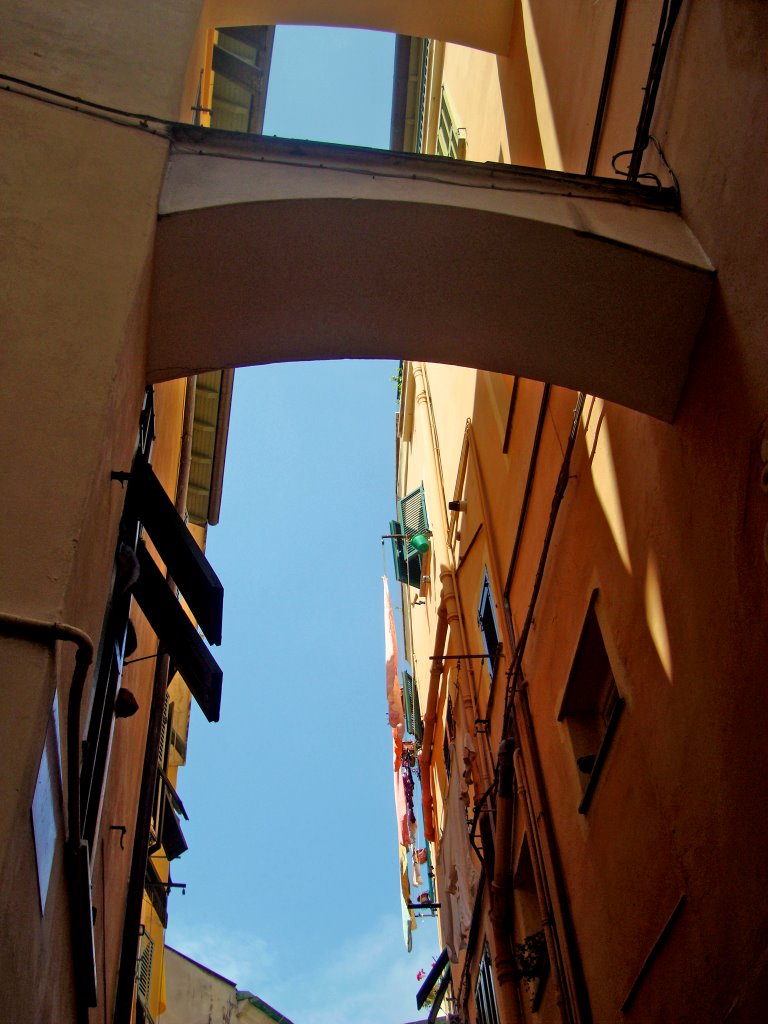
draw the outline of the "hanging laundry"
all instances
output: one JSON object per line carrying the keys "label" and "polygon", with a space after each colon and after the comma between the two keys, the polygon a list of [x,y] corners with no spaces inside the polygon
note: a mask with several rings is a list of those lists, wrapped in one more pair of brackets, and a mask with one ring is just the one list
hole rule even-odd
{"label": "hanging laundry", "polygon": [[[467,796],[466,783],[462,772],[456,771],[450,780],[446,799],[444,824],[438,858],[438,876],[441,880],[440,902],[441,906],[440,920],[442,934],[452,962],[457,962],[460,950],[466,948],[479,878],[479,870],[473,858],[469,840],[465,800]],[[450,744],[452,759],[459,757],[454,744]],[[464,755],[470,758],[470,753],[465,747]]]}
{"label": "hanging laundry", "polygon": [[392,729],[393,741],[393,763],[395,803],[399,844],[407,848],[411,842],[409,823],[409,813],[402,768],[402,741],[396,729]]}
{"label": "hanging laundry", "polygon": [[407,851],[401,848],[400,853],[400,895],[403,935],[407,951],[412,952],[412,931],[418,927],[414,912],[410,907],[411,897],[408,876]]}
{"label": "hanging laundry", "polygon": [[423,883],[418,856],[418,851],[414,850],[412,860],[412,879],[414,886],[421,886]]}
{"label": "hanging laundry", "polygon": [[392,728],[397,731],[401,741],[405,731],[405,722],[401,689],[398,681],[397,658],[397,645],[395,625],[388,584],[387,577],[383,575],[384,597],[385,653],[386,669],[386,689],[389,723]]}

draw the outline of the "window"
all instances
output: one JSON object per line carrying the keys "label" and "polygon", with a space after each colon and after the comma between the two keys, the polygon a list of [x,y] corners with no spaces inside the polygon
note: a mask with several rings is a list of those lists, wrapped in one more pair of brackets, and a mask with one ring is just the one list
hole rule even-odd
{"label": "window", "polygon": [[466,159],[467,140],[465,129],[457,127],[457,121],[455,117],[444,86],[441,95],[440,113],[436,144],[436,151],[439,156],[449,157],[462,160]]}
{"label": "window", "polygon": [[425,556],[413,546],[410,539],[417,534],[428,534],[428,523],[423,485],[401,499],[398,504],[399,520],[390,522],[390,534],[398,535],[392,538],[392,545],[396,579],[400,582],[420,589],[422,582],[422,567]]}
{"label": "window", "polygon": [[409,734],[413,735],[420,744],[423,734],[423,726],[417,686],[411,674],[406,669],[402,671],[403,690],[403,698],[406,728]]}
{"label": "window", "polygon": [[478,624],[482,634],[484,646],[488,657],[487,664],[490,678],[493,678],[498,658],[500,644],[494,609],[494,603],[490,587],[488,573],[486,568],[478,609]]}
{"label": "window", "polygon": [[575,655],[558,720],[564,723],[568,731],[582,792],[579,813],[586,813],[590,803],[624,704],[618,692],[595,609],[597,594],[595,590],[592,597]]}
{"label": "window", "polygon": [[536,885],[530,845],[526,834],[522,842],[513,874],[515,916],[515,942],[513,948],[517,972],[523,988],[530,1000],[531,1009],[535,1012],[540,1005],[549,972],[549,961],[543,927],[543,922],[546,916],[539,901]]}
{"label": "window", "polygon": [[158,762],[149,850],[150,856],[162,847],[168,861],[175,859],[189,848],[179,822],[179,814],[188,820],[188,816],[180,799],[167,774],[170,750],[170,738],[173,728],[173,715],[174,705],[169,703],[166,693],[162,731],[158,754]]}
{"label": "window", "polygon": [[475,993],[475,1000],[478,1024],[499,1024],[499,1018],[489,949],[486,942],[479,965]]}
{"label": "window", "polygon": [[151,937],[145,932],[141,937],[139,954],[137,959],[136,978],[137,995],[146,1013],[150,997],[151,976],[154,951],[154,943]]}

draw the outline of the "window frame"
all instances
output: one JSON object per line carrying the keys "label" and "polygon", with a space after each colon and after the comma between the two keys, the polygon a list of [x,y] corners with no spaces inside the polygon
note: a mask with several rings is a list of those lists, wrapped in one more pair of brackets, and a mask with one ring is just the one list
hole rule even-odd
{"label": "window frame", "polygon": [[[494,599],[487,567],[485,567],[483,581],[481,588],[477,612],[477,622],[487,655],[487,664],[490,680],[493,681],[499,661],[499,656],[503,646],[496,616]],[[490,612],[490,618],[493,625],[496,641],[495,650],[491,650],[491,645],[488,641],[485,623],[487,619],[488,612]]]}
{"label": "window frame", "polygon": [[486,939],[478,965],[478,970],[474,992],[475,1004],[478,1024],[500,1024],[500,1017],[495,989],[495,984],[489,946]]}
{"label": "window frame", "polygon": [[398,500],[398,519],[389,523],[394,563],[396,580],[401,583],[421,590],[423,563],[429,554],[422,556],[416,549],[409,551],[408,537],[416,534],[429,532],[429,524],[423,483]]}
{"label": "window frame", "polygon": [[[604,631],[596,608],[600,589],[594,588],[583,621],[557,718],[567,730],[582,793],[578,808],[578,814],[586,814],[592,801],[626,703],[618,688],[615,670],[606,646]],[[595,749],[579,753],[583,746],[585,733],[592,733],[594,738],[599,735]],[[588,771],[578,763],[586,757],[594,757]]]}

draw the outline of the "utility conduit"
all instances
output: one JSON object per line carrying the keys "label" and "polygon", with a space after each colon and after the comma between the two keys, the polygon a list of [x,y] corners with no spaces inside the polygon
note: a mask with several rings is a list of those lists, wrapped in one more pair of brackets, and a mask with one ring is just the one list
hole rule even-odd
{"label": "utility conduit", "polygon": [[[415,387],[415,402],[425,437],[432,439],[430,446],[432,457],[428,462],[431,491],[435,494],[440,510],[440,529],[433,534],[434,554],[436,562],[440,565],[440,578],[443,588],[444,599],[450,619],[455,621],[459,631],[461,650],[469,651],[463,612],[460,599],[453,556],[447,542],[449,525],[445,504],[445,491],[436,433],[428,390],[426,363],[414,361],[411,365]],[[480,717],[475,677],[470,663],[468,664],[469,692],[460,693],[472,723]],[[480,792],[484,791],[490,786],[491,776],[487,746],[483,743],[478,761]],[[461,673],[457,673],[459,685],[461,691]]]}
{"label": "utility conduit", "polygon": [[80,720],[83,690],[88,670],[93,659],[94,647],[92,639],[83,631],[68,624],[47,621],[6,613],[0,613],[0,633],[37,644],[52,646],[57,641],[71,642],[77,646],[74,668],[68,696],[66,732],[67,738],[67,755],[66,759],[68,842],[76,850],[80,835],[79,763],[80,741]]}

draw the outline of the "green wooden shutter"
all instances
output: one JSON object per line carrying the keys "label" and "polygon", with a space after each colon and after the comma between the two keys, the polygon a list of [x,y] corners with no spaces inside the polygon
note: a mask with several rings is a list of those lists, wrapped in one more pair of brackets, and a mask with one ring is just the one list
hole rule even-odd
{"label": "green wooden shutter", "polygon": [[[400,532],[410,536],[428,530],[428,523],[423,485],[399,500],[400,526]],[[416,550],[411,550],[408,541],[403,541],[408,570],[408,583],[418,589],[421,585],[421,576],[422,557]]]}
{"label": "green wooden shutter", "polygon": [[[405,555],[405,541],[397,537],[392,537],[391,540],[396,579],[402,583],[409,583],[409,573],[408,564]],[[390,521],[389,526],[389,530],[390,534],[399,534],[402,532],[399,521]]]}
{"label": "green wooden shutter", "polygon": [[413,697],[414,688],[412,675],[406,670],[403,670],[402,674],[403,690],[403,699],[406,729],[409,734],[415,735],[414,728]]}
{"label": "green wooden shutter", "polygon": [[412,703],[413,725],[413,734],[418,742],[421,743],[423,736],[423,724],[421,712],[417,685],[414,680],[412,687]]}

